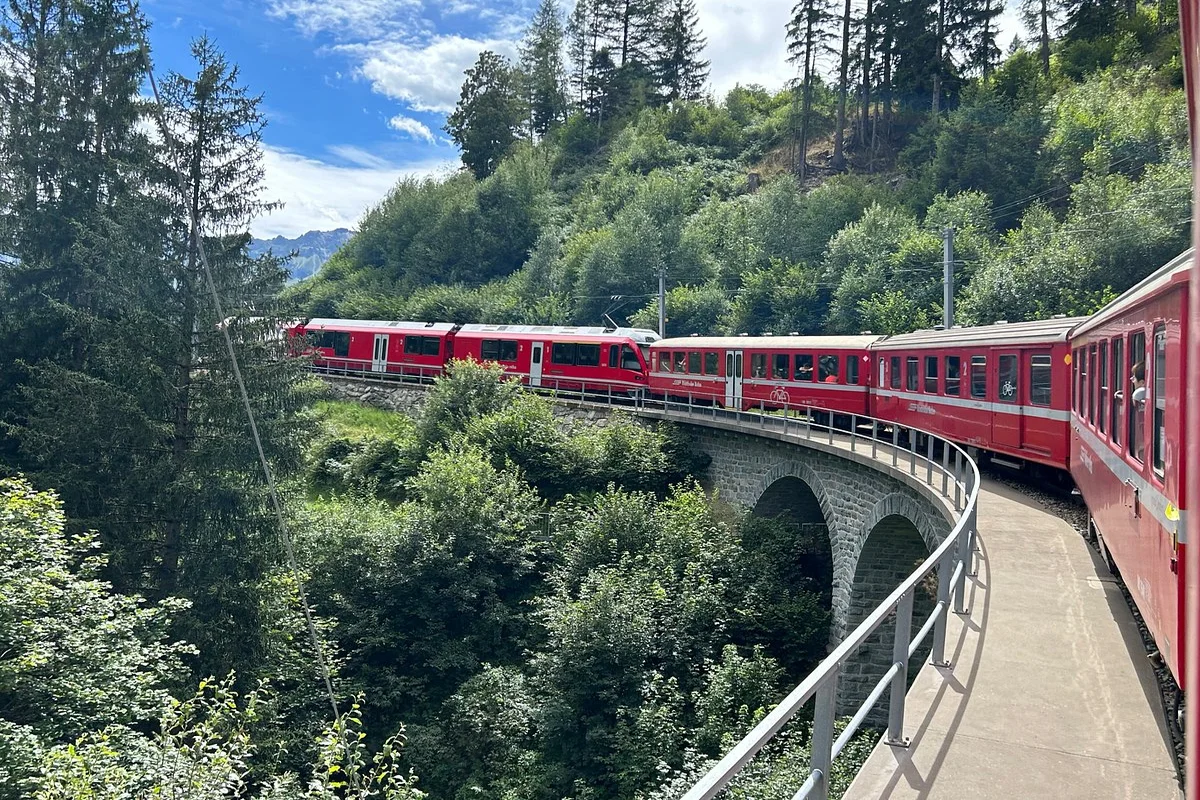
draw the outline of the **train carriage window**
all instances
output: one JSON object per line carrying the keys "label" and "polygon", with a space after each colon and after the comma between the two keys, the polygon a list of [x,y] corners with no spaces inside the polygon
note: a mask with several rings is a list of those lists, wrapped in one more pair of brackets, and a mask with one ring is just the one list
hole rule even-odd
{"label": "train carriage window", "polygon": [[424,338],[422,354],[426,356],[436,356],[440,355],[441,341],[438,337],[432,337],[428,336]]}
{"label": "train carriage window", "polygon": [[677,373],[686,373],[686,351],[677,351],[673,353],[673,371]]}
{"label": "train carriage window", "polygon": [[704,353],[704,374],[713,376],[718,375],[719,369],[719,356],[718,352],[708,351]]}
{"label": "train carriage window", "polygon": [[878,377],[877,386],[881,388],[886,385],[885,366],[885,359],[881,357],[878,360]]}
{"label": "train carriage window", "polygon": [[1153,331],[1154,355],[1153,429],[1153,468],[1157,475],[1163,476],[1165,471],[1165,421],[1167,378],[1166,335],[1165,324],[1155,324]]}
{"label": "train carriage window", "polygon": [[766,376],[766,354],[758,353],[751,354],[751,377],[756,378],[762,378]]}
{"label": "train carriage window", "polygon": [[621,368],[625,370],[642,371],[642,364],[638,357],[638,354],[634,347],[626,344],[621,346]]}
{"label": "train carriage window", "polygon": [[598,344],[576,344],[576,359],[575,364],[579,366],[599,366],[601,363],[601,346]]}
{"label": "train carriage window", "polygon": [[919,390],[919,359],[916,357],[906,357],[906,390],[914,392]]}
{"label": "train carriage window", "polygon": [[313,336],[313,346],[326,349],[332,349],[334,356],[341,357],[348,357],[350,340],[350,333],[342,331],[322,331]]}
{"label": "train carriage window", "polygon": [[945,356],[945,394],[949,396],[960,396],[960,377],[961,361],[959,356]]}
{"label": "train carriage window", "polygon": [[1042,406],[1050,406],[1052,394],[1052,356],[1048,354],[1033,354],[1030,361],[1030,401],[1033,405]]}
{"label": "train carriage window", "polygon": [[987,361],[986,356],[972,356],[970,367],[970,378],[971,394],[972,398],[985,399],[987,396],[986,388],[987,384],[987,376],[986,369]]}
{"label": "train carriage window", "polygon": [[848,356],[846,363],[846,383],[850,385],[859,385],[859,360],[857,356]]}
{"label": "train carriage window", "polygon": [[1079,415],[1081,419],[1086,419],[1088,411],[1087,396],[1088,378],[1087,350],[1086,346],[1079,349],[1078,357],[1080,374],[1079,383]]}
{"label": "train carriage window", "polygon": [[611,368],[616,368],[619,364],[619,360],[620,346],[615,344],[608,346],[608,366]]}
{"label": "train carriage window", "polygon": [[897,356],[890,357],[890,373],[889,384],[891,388],[896,389],[900,388],[901,384],[901,359]]}
{"label": "train carriage window", "polygon": [[408,335],[404,337],[404,354],[410,354],[421,355],[423,348],[423,341],[424,337],[417,335]]}
{"label": "train carriage window", "polygon": [[1144,332],[1136,332],[1129,337],[1128,359],[1130,363],[1130,376],[1125,386],[1129,393],[1127,430],[1128,434],[1128,453],[1139,462],[1144,461],[1145,389],[1146,355],[1146,337]]}
{"label": "train carriage window", "polygon": [[997,394],[999,401],[1007,403],[1016,403],[1019,399],[1019,390],[1018,357],[1014,355],[1000,355],[998,361],[998,379]]}
{"label": "train carriage window", "polygon": [[499,359],[499,340],[489,339],[485,339],[481,341],[481,359],[486,360],[494,361]]}
{"label": "train carriage window", "polygon": [[1097,349],[1095,344],[1091,344],[1088,349],[1087,368],[1088,372],[1087,389],[1087,399],[1088,411],[1087,418],[1090,423],[1094,423],[1096,416],[1096,396],[1097,376],[1096,371]]}
{"label": "train carriage window", "polygon": [[1107,431],[1106,423],[1107,417],[1109,385],[1108,356],[1108,341],[1102,341],[1099,345],[1098,355],[1097,376],[1099,386],[1098,395],[1097,422],[1098,430],[1102,435]]}
{"label": "train carriage window", "polygon": [[1111,381],[1112,395],[1110,421],[1111,419],[1111,437],[1114,444],[1121,444],[1122,424],[1123,415],[1122,410],[1123,402],[1127,389],[1124,382],[1123,359],[1123,339],[1118,338],[1111,341]]}
{"label": "train carriage window", "polygon": [[1077,415],[1079,411],[1079,399],[1080,395],[1079,388],[1079,357],[1078,350],[1074,350],[1071,357],[1072,375],[1071,382],[1072,402],[1072,408]]}
{"label": "train carriage window", "polygon": [[925,356],[925,392],[934,394],[938,393],[938,356]]}
{"label": "train carriage window", "polygon": [[836,355],[821,355],[818,360],[818,381],[824,383],[837,383],[839,379],[840,365],[840,357]]}
{"label": "train carriage window", "polygon": [[789,364],[789,356],[786,354],[774,354],[772,357],[772,378],[778,380],[789,380],[788,370]]}
{"label": "train carriage window", "polygon": [[505,362],[514,362],[517,360],[518,344],[517,340],[500,340],[499,355],[499,360]]}
{"label": "train carriage window", "polygon": [[572,343],[567,343],[557,342],[552,344],[551,363],[563,365],[574,365],[576,344]]}
{"label": "train carriage window", "polygon": [[672,361],[670,351],[658,353],[657,357],[660,370],[668,373],[672,371]]}
{"label": "train carriage window", "polygon": [[688,354],[688,374],[701,374],[701,355],[699,351],[690,351]]}
{"label": "train carriage window", "polygon": [[794,380],[799,381],[813,381],[813,375],[814,357],[810,354],[797,354],[794,361],[795,369]]}

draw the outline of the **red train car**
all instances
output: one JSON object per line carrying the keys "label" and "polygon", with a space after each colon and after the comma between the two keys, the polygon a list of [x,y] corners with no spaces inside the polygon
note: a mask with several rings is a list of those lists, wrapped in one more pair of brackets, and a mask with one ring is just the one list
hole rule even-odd
{"label": "red train car", "polygon": [[1184,388],[1190,365],[1185,343],[1190,332],[1188,285],[1194,252],[1188,250],[1079,326],[1070,336],[1076,367],[1071,419],[1072,475],[1088,506],[1092,529],[1110,560],[1123,577],[1165,661],[1179,684],[1183,685],[1184,606],[1185,488],[1188,466],[1184,458],[1185,446],[1196,431],[1188,428]]}
{"label": "red train car", "polygon": [[943,330],[931,330],[887,337],[872,348],[876,377],[872,397],[872,416],[904,425],[935,431],[953,440],[976,448],[998,461],[1010,464],[1012,459],[1064,470],[1068,468],[1068,410],[1070,406],[1070,365],[1067,333],[1083,318],[1060,319]]}
{"label": "red train car", "polygon": [[388,373],[431,377],[440,373],[451,353],[454,325],[449,323],[401,321],[379,321],[317,318],[290,329],[293,337],[304,336],[302,351],[313,355],[315,367],[335,370]]}
{"label": "red train car", "polygon": [[647,350],[657,336],[654,332],[641,329],[619,328],[497,325],[463,325],[454,333],[453,357],[500,363],[509,372],[520,377],[529,385],[571,390],[608,391],[636,394],[646,390]]}
{"label": "red train car", "polygon": [[874,336],[824,336],[696,337],[663,339],[651,346],[650,391],[654,396],[714,403],[727,408],[748,409],[814,406],[852,414],[868,414],[870,377],[868,347],[879,338]]}

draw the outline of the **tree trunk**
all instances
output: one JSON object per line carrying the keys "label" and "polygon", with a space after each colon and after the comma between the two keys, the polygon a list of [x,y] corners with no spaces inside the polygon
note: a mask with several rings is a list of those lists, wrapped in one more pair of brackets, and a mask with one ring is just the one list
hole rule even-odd
{"label": "tree trunk", "polygon": [[936,33],[936,51],[933,80],[932,95],[932,115],[937,116],[940,109],[941,77],[943,54],[944,20],[945,16],[945,0],[939,0]]}
{"label": "tree trunk", "polygon": [[835,170],[844,170],[845,162],[843,148],[843,140],[846,121],[846,106],[848,90],[848,75],[850,55],[850,28],[851,0],[846,0],[844,6],[838,104],[833,157],[833,166]]}
{"label": "tree trunk", "polygon": [[871,106],[871,67],[873,28],[873,0],[866,0],[866,7],[864,21],[863,68],[862,91],[862,110],[860,118],[860,142],[866,143]]}
{"label": "tree trunk", "polygon": [[1048,28],[1049,16],[1049,0],[1041,0],[1040,13],[1041,30],[1040,35],[1040,44],[1039,51],[1043,75],[1048,77],[1050,72],[1049,62],[1050,54],[1050,40]]}
{"label": "tree trunk", "polygon": [[811,83],[813,67],[814,14],[810,13],[806,24],[805,45],[805,58],[803,80],[803,90],[802,109],[800,122],[799,177],[801,182],[805,180],[807,168],[807,144],[808,120],[811,108]]}

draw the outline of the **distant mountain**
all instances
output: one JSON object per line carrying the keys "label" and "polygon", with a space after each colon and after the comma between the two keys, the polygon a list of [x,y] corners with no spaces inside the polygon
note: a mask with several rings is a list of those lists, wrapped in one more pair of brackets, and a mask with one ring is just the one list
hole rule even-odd
{"label": "distant mountain", "polygon": [[341,228],[331,231],[309,231],[296,238],[288,239],[280,236],[270,239],[252,239],[249,250],[251,256],[257,256],[271,251],[277,256],[284,256],[294,251],[299,254],[289,262],[292,282],[312,276],[354,233],[350,229]]}

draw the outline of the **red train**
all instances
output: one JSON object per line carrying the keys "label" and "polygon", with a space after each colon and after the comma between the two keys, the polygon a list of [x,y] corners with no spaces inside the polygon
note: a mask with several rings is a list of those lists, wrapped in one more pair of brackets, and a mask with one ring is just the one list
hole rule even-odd
{"label": "red train", "polygon": [[451,358],[467,358],[498,363],[529,385],[569,390],[612,391],[635,394],[644,392],[647,384],[647,348],[657,337],[652,331],[628,328],[497,325],[457,325],[449,323],[399,321],[365,321],[341,319],[314,319],[289,329],[294,341],[305,342],[295,350],[311,355],[316,367],[327,370],[393,374],[399,377],[431,378],[441,373]]}
{"label": "red train", "polygon": [[659,339],[652,331],[624,328],[482,325],[317,319],[291,329],[319,368],[425,378],[437,376],[452,357],[494,362],[532,386],[643,396],[748,410],[815,407],[930,431],[971,447],[980,457],[1072,477],[1090,509],[1092,529],[1105,554],[1124,577],[1174,677],[1183,686],[1184,572],[1187,466],[1182,455],[1190,434],[1183,387],[1190,360],[1184,345],[1192,330],[1188,293],[1193,257],[1189,250],[1092,317],[925,331],[895,336],[750,336]]}

